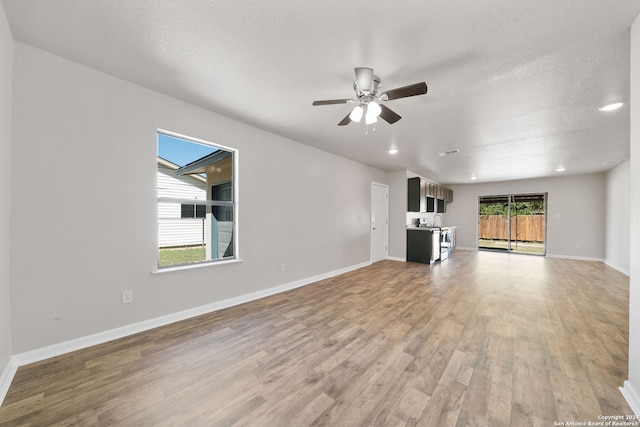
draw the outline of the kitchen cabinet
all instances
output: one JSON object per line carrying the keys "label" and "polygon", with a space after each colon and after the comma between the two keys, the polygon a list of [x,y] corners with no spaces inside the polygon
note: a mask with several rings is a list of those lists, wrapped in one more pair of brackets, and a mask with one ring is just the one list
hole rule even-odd
{"label": "kitchen cabinet", "polygon": [[426,196],[426,212],[431,213],[435,212],[436,211],[435,206],[435,198],[431,196]]}
{"label": "kitchen cabinet", "polygon": [[451,203],[453,200],[453,190],[450,189],[445,187],[445,191],[444,198],[447,203]]}
{"label": "kitchen cabinet", "polygon": [[408,199],[407,212],[431,212],[444,213],[446,209],[446,203],[453,202],[453,191],[450,189],[426,180],[420,177],[416,177],[407,179],[408,185]]}
{"label": "kitchen cabinet", "polygon": [[427,182],[426,185],[426,195],[431,197],[435,198],[436,194],[436,189],[437,185],[431,182]]}
{"label": "kitchen cabinet", "polygon": [[440,228],[411,228],[407,230],[407,245],[406,250],[407,254],[406,259],[407,262],[414,262],[430,264],[440,259],[441,254],[440,245]]}
{"label": "kitchen cabinet", "polygon": [[426,181],[418,177],[413,178],[409,178],[407,181],[408,191],[408,201],[407,211],[412,212],[426,212]]}

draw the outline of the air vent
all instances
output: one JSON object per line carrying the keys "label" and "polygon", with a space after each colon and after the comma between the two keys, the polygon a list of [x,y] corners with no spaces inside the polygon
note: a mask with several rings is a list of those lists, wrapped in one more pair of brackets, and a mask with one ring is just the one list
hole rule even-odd
{"label": "air vent", "polygon": [[439,153],[439,156],[445,156],[454,154],[459,153],[460,153],[460,150],[458,149],[455,149],[451,150]]}

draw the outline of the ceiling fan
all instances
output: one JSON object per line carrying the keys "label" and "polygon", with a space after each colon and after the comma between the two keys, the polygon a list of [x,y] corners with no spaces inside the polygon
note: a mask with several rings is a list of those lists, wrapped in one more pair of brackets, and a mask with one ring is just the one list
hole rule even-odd
{"label": "ceiling fan", "polygon": [[427,93],[427,86],[425,82],[418,83],[394,89],[378,94],[378,91],[381,85],[381,79],[373,74],[373,68],[359,67],[355,69],[356,79],[353,87],[356,94],[356,99],[339,99],[314,101],[312,106],[339,104],[355,103],[356,105],[353,109],[343,120],[338,123],[338,126],[343,126],[353,122],[360,122],[363,116],[367,125],[376,123],[379,116],[391,125],[401,119],[402,117],[381,103],[381,102],[418,95],[423,95]]}

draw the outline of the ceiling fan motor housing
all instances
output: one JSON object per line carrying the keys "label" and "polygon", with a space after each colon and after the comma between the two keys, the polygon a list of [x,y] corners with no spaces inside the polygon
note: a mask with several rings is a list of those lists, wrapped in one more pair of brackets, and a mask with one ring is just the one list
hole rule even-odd
{"label": "ceiling fan motor housing", "polygon": [[377,76],[373,75],[373,69],[365,67],[359,67],[355,69],[356,79],[354,83],[354,90],[359,99],[360,98],[371,95],[374,96],[376,95],[381,84],[381,79]]}

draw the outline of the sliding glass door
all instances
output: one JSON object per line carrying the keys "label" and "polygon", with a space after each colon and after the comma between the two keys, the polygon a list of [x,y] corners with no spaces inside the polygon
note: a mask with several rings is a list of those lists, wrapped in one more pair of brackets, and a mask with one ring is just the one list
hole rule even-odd
{"label": "sliding glass door", "polygon": [[546,194],[523,194],[517,195],[479,196],[478,227],[478,249],[483,250],[489,250],[544,255],[546,251]]}

